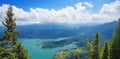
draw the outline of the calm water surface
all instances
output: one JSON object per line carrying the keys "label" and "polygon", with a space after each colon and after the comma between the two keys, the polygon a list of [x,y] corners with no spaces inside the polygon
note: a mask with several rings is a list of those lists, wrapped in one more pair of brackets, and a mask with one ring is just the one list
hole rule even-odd
{"label": "calm water surface", "polygon": [[38,43],[39,43],[52,40],[58,40],[56,41],[61,40],[66,38],[59,38],[57,39],[26,39],[22,40],[22,42],[25,48],[27,48],[29,53],[32,57],[32,59],[52,59],[52,58],[58,50],[63,49],[65,49],[76,48],[77,46],[73,44],[62,47],[56,48],[42,49],[40,45],[39,47],[35,45]]}

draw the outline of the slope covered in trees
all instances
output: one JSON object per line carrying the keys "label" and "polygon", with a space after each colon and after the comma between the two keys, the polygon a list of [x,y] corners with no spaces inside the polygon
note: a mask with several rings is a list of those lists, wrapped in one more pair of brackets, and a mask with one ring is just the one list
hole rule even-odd
{"label": "slope covered in trees", "polygon": [[86,54],[87,51],[83,48],[72,48],[74,49],[61,50],[58,51],[55,55],[54,57],[53,55],[53,59],[80,59],[78,58],[82,59],[86,59],[86,57],[85,57],[87,53]]}
{"label": "slope covered in trees", "polygon": [[[110,40],[106,40],[106,42],[105,39],[102,39],[103,40],[105,41],[103,43],[102,41],[101,43],[101,38],[100,40],[101,36],[97,31],[94,37],[94,40],[93,38],[91,39],[90,40],[88,36],[87,38],[89,39],[88,42],[88,47],[87,52],[88,50],[87,54],[83,55],[79,54],[76,54],[80,52],[75,53],[77,52],[75,52],[71,54],[66,53],[66,52],[70,52],[70,50],[65,51],[67,50],[62,51],[62,53],[67,54],[67,57],[71,57],[73,59],[120,59],[120,19],[119,17],[118,22],[114,30],[114,32],[111,39]],[[63,57],[63,54],[61,54],[61,51],[58,51],[54,57],[58,57],[59,58]],[[66,58],[64,55],[64,59],[68,59],[70,58]],[[83,57],[87,57],[88,58],[83,58]]]}
{"label": "slope covered in trees", "polygon": [[[102,46],[104,43],[102,43],[106,40],[109,40],[111,38],[114,28],[115,24],[117,24],[117,21],[113,21],[113,22],[103,24],[90,27],[83,27],[78,29],[77,31],[75,30],[72,32],[76,32],[74,31],[78,32],[76,34],[78,35],[71,36],[68,38],[62,40],[56,41],[49,41],[41,43],[36,44],[39,45],[43,44],[42,45],[42,48],[53,48],[60,47],[71,44],[75,44],[79,47],[87,47],[86,43],[87,44],[86,40],[87,42],[90,37],[90,39],[94,39],[94,37],[93,36],[96,31],[98,31],[100,35],[100,38],[99,38],[101,41]],[[69,32],[67,33],[71,34],[73,33]],[[67,34],[62,33],[62,36],[64,34],[65,35]],[[54,32],[53,34],[50,34],[54,36]]]}
{"label": "slope covered in trees", "polygon": [[31,59],[31,58],[28,53],[26,49],[24,48],[22,44],[17,38],[19,34],[19,31],[16,30],[16,27],[15,18],[13,18],[14,14],[12,12],[13,8],[12,10],[12,6],[11,5],[8,9],[7,14],[6,12],[5,22],[2,22],[3,24],[7,29],[4,31],[3,36],[0,40],[0,59]]}
{"label": "slope covered in trees", "polygon": [[116,25],[115,30],[111,39],[110,44],[110,49],[109,47],[110,50],[110,54],[109,52],[110,56],[109,55],[110,59],[119,59],[120,57],[120,17],[118,20],[118,24]]}
{"label": "slope covered in trees", "polygon": [[[116,26],[112,37],[110,41],[109,42],[105,42],[103,48],[98,48],[98,43],[99,45],[98,40],[93,39],[95,40],[92,42],[97,44],[94,45],[93,43],[93,46],[91,41],[88,41],[88,53],[89,57],[87,58],[92,59],[119,59],[120,57],[120,17],[118,20],[118,24]],[[97,39],[97,36],[96,37]],[[91,47],[92,47],[92,48],[91,49]],[[96,54],[95,55],[95,53],[96,53]]]}

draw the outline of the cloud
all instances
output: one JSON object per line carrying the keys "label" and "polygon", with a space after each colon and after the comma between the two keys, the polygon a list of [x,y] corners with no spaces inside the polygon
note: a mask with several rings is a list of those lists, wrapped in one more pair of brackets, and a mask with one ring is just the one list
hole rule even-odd
{"label": "cloud", "polygon": [[[59,10],[51,9],[52,10],[40,8],[30,8],[30,9],[29,13],[28,11],[25,11],[21,8],[19,8],[15,6],[13,6],[14,17],[17,19],[16,21],[18,25],[34,24],[38,23],[40,24],[49,23],[53,23],[68,24],[79,24],[94,23],[101,23],[110,22],[115,20],[120,17],[120,11],[119,13],[120,9],[120,1],[115,1],[115,2],[108,4],[104,4],[102,8],[97,12],[99,13],[90,13],[89,10],[85,9],[88,7],[93,8],[93,5],[88,2],[78,3],[74,5],[76,6],[68,6],[65,8],[63,8]],[[0,20],[4,20],[5,14],[7,10],[9,5],[7,4],[2,4],[4,5],[0,6]]]}
{"label": "cloud", "polygon": [[104,4],[100,11],[100,16],[101,14],[102,18],[104,18],[105,21],[110,21],[117,20],[120,16],[120,1],[115,1],[115,2],[108,4]]}
{"label": "cloud", "polygon": [[91,8],[93,8],[93,5],[92,4],[88,2],[84,2],[84,4]]}

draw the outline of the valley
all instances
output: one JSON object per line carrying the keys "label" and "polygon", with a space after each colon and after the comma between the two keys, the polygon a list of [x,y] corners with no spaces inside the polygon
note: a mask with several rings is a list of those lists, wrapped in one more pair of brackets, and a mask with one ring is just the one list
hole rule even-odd
{"label": "valley", "polygon": [[[18,26],[17,29],[21,32],[21,36],[20,34],[19,38],[22,42],[25,47],[26,48],[27,48],[29,53],[32,57],[32,59],[40,58],[49,59],[55,58],[57,57],[61,58],[63,57],[58,57],[60,56],[63,54],[59,54],[63,51],[64,51],[66,55],[70,55],[68,56],[64,56],[63,58],[69,58],[67,59],[73,58],[73,54],[72,57],[69,57],[73,52],[71,52],[77,49],[75,48],[80,48],[80,51],[82,51],[81,48],[85,48],[86,50],[87,46],[87,43],[88,39],[92,39],[93,40],[94,33],[98,31],[99,32],[101,37],[100,38],[102,46],[105,40],[109,40],[111,38],[113,30],[114,30],[115,24],[118,22],[114,21],[113,22],[97,25],[93,26],[77,27],[78,28],[67,26],[67,28],[65,27],[60,27],[60,25],[58,25],[54,27],[53,24],[48,28],[46,27],[44,28],[41,27],[43,26],[43,27],[46,25],[32,25],[22,26]],[[1,28],[0,32],[2,33],[2,32],[5,28],[4,29],[1,25],[0,29]],[[86,58],[82,56],[80,56],[83,58]],[[87,55],[85,54],[87,53],[83,54],[83,55]],[[55,28],[58,27],[57,29]],[[39,26],[39,28],[37,27]]]}

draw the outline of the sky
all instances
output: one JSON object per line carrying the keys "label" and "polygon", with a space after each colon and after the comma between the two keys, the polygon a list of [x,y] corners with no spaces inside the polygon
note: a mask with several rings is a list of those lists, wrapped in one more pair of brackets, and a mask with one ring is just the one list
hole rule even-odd
{"label": "sky", "polygon": [[[13,10],[14,16],[16,19],[17,24],[20,25],[37,24],[55,23],[62,24],[89,24],[100,23],[104,23],[113,21],[117,20],[120,16],[120,0],[0,0],[0,21],[3,21],[6,16],[6,12],[8,8],[9,5],[12,5],[13,6]],[[0,24],[1,26],[1,22]]]}

